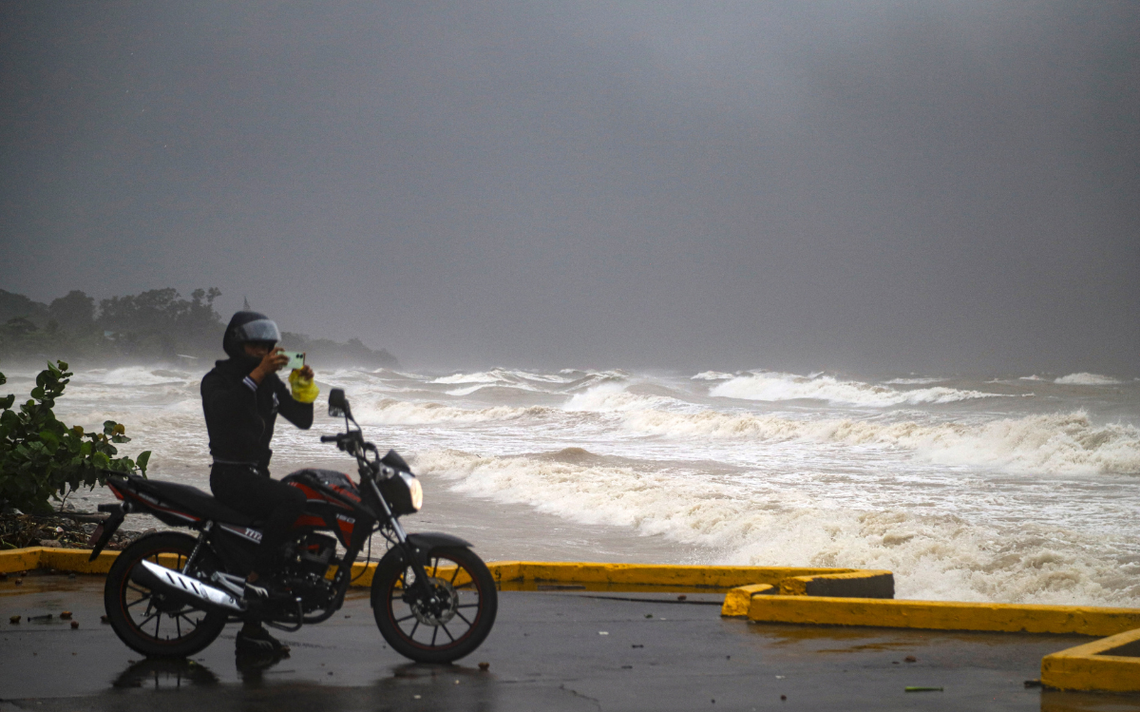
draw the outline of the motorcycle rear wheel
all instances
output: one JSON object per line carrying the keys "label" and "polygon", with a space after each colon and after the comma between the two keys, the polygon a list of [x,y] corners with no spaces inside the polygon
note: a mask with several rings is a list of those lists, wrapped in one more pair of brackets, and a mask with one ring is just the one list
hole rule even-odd
{"label": "motorcycle rear wheel", "polygon": [[[227,621],[227,614],[222,611],[206,611],[168,600],[159,593],[131,580],[131,572],[139,562],[144,560],[191,575],[183,569],[197,542],[189,535],[172,532],[162,532],[140,538],[119,554],[109,572],[105,584],[104,601],[109,623],[120,639],[132,649],[149,657],[185,657],[203,650],[220,635]],[[210,550],[202,549],[195,564],[195,570],[212,570],[220,567],[220,562]]]}
{"label": "motorcycle rear wheel", "polygon": [[418,600],[405,600],[405,592],[417,590],[408,586],[414,582],[414,573],[398,549],[392,549],[378,564],[372,584],[371,600],[375,619],[380,632],[395,651],[417,662],[448,663],[470,654],[485,640],[493,625],[497,611],[497,591],[493,577],[483,561],[469,549],[458,547],[443,547],[430,550],[424,568],[439,602],[434,608]]}

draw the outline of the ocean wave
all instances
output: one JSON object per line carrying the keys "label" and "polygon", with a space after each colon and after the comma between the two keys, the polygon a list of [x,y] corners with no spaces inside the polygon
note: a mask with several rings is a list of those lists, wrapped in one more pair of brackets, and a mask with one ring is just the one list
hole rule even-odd
{"label": "ocean wave", "polygon": [[502,372],[494,372],[458,373],[449,376],[441,377],[428,381],[428,383],[435,384],[459,384],[482,383],[497,383],[503,380]]}
{"label": "ocean wave", "polygon": [[637,394],[629,392],[624,384],[607,382],[599,385],[595,385],[584,391],[573,395],[567,403],[562,406],[564,410],[572,412],[580,411],[595,412],[616,412],[637,411],[649,409],[661,409],[686,405],[677,399],[659,395]]}
{"label": "ocean wave", "polygon": [[140,386],[163,385],[174,383],[184,383],[190,380],[198,381],[203,374],[197,375],[187,372],[164,369],[157,369],[140,366],[131,366],[111,369],[93,369],[78,371],[74,380],[86,384],[92,384],[119,386]]}
{"label": "ocean wave", "polygon": [[488,387],[493,384],[483,383],[476,383],[478,384],[468,386],[461,388],[446,391],[445,393],[450,396],[459,397],[466,396]]}
{"label": "ocean wave", "polygon": [[428,381],[433,384],[452,384],[497,383],[516,384],[520,382],[530,381],[546,383],[564,383],[574,380],[572,374],[553,374],[537,373],[514,369],[497,368],[486,372],[464,373],[458,373]]}
{"label": "ocean wave", "polygon": [[749,490],[689,472],[601,465],[584,450],[561,456],[487,457],[449,450],[421,452],[412,463],[421,476],[442,478],[458,493],[523,505],[586,525],[628,526],[643,535],[661,535],[676,541],[704,546],[720,552],[717,563],[745,565],[782,565],[892,569],[900,597],[954,600],[1117,605],[1140,605],[1140,582],[1120,570],[1120,563],[1097,553],[1089,536],[1035,525],[972,524],[952,515],[920,516],[898,511],[867,512],[837,509],[814,501],[804,493],[777,485]]}
{"label": "ocean wave", "polygon": [[1140,474],[1140,428],[1122,424],[1094,425],[1085,412],[1029,416],[996,420],[982,424],[897,422],[893,423],[850,419],[801,420],[773,415],[716,412],[682,413],[645,409],[627,413],[622,424],[638,432],[664,436],[706,438],[735,438],[776,442],[798,440],[910,450],[921,460],[944,465],[967,465],[1020,473],[1081,474]]}
{"label": "ocean wave", "polygon": [[1064,385],[1118,385],[1123,382],[1107,376],[1085,372],[1079,372],[1057,378],[1053,383]]}
{"label": "ocean wave", "polygon": [[500,369],[485,372],[459,373],[435,379],[427,382],[434,385],[457,385],[462,387],[446,392],[450,395],[457,396],[468,395],[486,387],[497,387],[513,388],[525,391],[550,394],[583,391],[601,383],[624,381],[628,375],[620,371],[583,371],[567,369],[556,374],[538,373],[514,369]]}
{"label": "ocean wave", "polygon": [[473,423],[493,421],[511,421],[527,418],[540,418],[550,413],[549,409],[541,406],[521,407],[499,406],[480,409],[470,409],[458,408],[430,402],[419,403],[386,398],[375,403],[363,404],[354,408],[354,414],[362,423],[369,424],[400,425],[418,425],[440,423]]}
{"label": "ocean wave", "polygon": [[726,380],[734,378],[734,374],[715,371],[704,371],[691,377],[691,380],[705,380],[709,381]]}
{"label": "ocean wave", "polygon": [[870,407],[886,407],[907,404],[911,405],[942,404],[972,399],[1002,397],[998,394],[941,387],[907,390],[901,390],[854,381],[841,381],[832,376],[815,374],[806,377],[785,373],[764,372],[739,376],[713,386],[708,393],[712,396],[761,401],[818,400],[836,404]]}

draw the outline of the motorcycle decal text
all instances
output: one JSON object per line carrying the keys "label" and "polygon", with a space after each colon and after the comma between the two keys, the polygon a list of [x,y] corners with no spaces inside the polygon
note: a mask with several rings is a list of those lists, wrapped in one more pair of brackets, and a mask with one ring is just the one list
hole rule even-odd
{"label": "motorcycle decal text", "polygon": [[238,527],[227,525],[222,525],[222,528],[230,532],[256,543],[260,543],[262,539],[262,534],[260,531],[247,527]]}

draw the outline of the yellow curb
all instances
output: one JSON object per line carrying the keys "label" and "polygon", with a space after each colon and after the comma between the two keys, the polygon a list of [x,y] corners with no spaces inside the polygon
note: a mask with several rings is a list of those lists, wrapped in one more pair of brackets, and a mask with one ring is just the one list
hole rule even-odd
{"label": "yellow curb", "polygon": [[761,595],[776,595],[780,592],[778,588],[770,584],[756,584],[756,585],[736,587],[727,592],[722,607],[721,615],[725,617],[742,617],[747,616],[752,596]]}
{"label": "yellow curb", "polygon": [[750,598],[748,617],[750,621],[824,625],[885,627],[941,630],[1076,634],[1094,636],[1112,635],[1140,627],[1140,610],[1070,606],[1028,605],[890,600],[855,598],[830,598],[806,596],[764,596]]}
{"label": "yellow curb", "polygon": [[758,584],[777,585],[786,578],[801,576],[815,576],[852,573],[853,569],[829,568],[701,566],[682,566],[612,563],[568,562],[562,563],[540,562],[512,562],[488,563],[498,582],[590,584],[606,585],[609,591],[621,586],[666,587],[723,591],[737,587]]}
{"label": "yellow curb", "polygon": [[775,585],[765,584],[737,587],[726,593],[721,615],[727,617],[743,617],[748,615],[751,598],[756,595],[815,596],[888,599],[894,598],[894,576],[890,571],[870,570],[787,577]]}
{"label": "yellow curb", "polygon": [[39,567],[40,547],[28,548],[0,551],[0,573],[10,573],[34,569]]}
{"label": "yellow curb", "polygon": [[1132,630],[1046,656],[1042,661],[1042,683],[1051,688],[1066,690],[1124,692],[1140,692],[1140,630]]}
{"label": "yellow curb", "polygon": [[93,574],[106,574],[114,560],[118,555],[119,551],[102,551],[95,561],[89,561],[91,550],[86,550],[44,547],[33,547],[21,549],[0,551],[0,572],[8,573],[43,568],[48,568],[76,573]]}
{"label": "yellow curb", "polygon": [[827,597],[850,597],[884,599],[894,599],[894,582],[892,572],[881,570],[861,570],[847,573],[812,575],[791,577],[779,582],[779,595],[787,595]]}
{"label": "yellow curb", "polygon": [[89,574],[106,574],[120,552],[116,551],[104,551],[93,561],[88,561],[91,552],[87,550],[80,550],[44,547],[40,549],[39,568],[52,568],[71,572]]}
{"label": "yellow curb", "polygon": [[[545,584],[580,585],[588,589],[614,592],[677,591],[697,591],[720,592],[745,584],[771,589],[774,594],[780,582],[791,576],[810,574],[809,578],[854,573],[849,569],[818,569],[775,567],[715,567],[573,562],[539,562],[504,561],[486,563],[499,588],[526,590]],[[352,586],[370,586],[376,563],[363,564],[354,564]]]}

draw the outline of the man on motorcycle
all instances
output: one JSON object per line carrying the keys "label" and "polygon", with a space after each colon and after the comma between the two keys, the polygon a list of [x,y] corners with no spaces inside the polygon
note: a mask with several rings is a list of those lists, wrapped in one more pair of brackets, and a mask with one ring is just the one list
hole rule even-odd
{"label": "man on motorcycle", "polygon": [[251,612],[237,638],[237,652],[287,653],[288,648],[266,632],[256,613],[260,604],[277,593],[265,579],[278,562],[279,551],[291,526],[304,509],[306,497],[299,489],[270,478],[268,466],[273,452],[269,447],[278,413],[301,429],[308,429],[313,421],[313,402],[318,394],[310,366],[292,371],[289,377],[291,392],[276,374],[289,360],[276,345],[281,336],[275,323],[263,314],[241,310],[233,315],[223,338],[223,347],[229,359],[218,361],[200,384],[213,464],[210,481],[212,493],[226,505],[263,521],[263,537],[245,584],[245,597]]}

